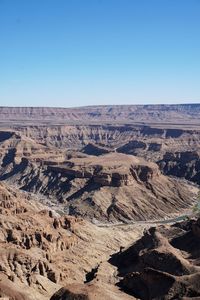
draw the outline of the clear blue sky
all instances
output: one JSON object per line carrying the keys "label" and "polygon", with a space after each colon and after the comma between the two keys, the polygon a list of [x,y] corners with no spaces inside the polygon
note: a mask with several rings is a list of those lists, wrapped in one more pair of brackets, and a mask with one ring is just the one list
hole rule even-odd
{"label": "clear blue sky", "polygon": [[200,102],[200,0],[0,0],[0,105],[21,106],[74,106],[100,104],[169,103],[194,102]]}

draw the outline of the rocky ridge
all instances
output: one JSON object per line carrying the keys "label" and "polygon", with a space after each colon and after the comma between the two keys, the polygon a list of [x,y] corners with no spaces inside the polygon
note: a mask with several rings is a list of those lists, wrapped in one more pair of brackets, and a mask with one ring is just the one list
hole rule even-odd
{"label": "rocky ridge", "polygon": [[144,300],[151,299],[164,299],[168,300],[177,299],[199,299],[200,295],[199,279],[200,277],[199,255],[200,243],[200,219],[197,220],[193,220],[187,221],[170,226],[153,227],[145,231],[143,236],[129,248],[124,251],[113,256],[111,262],[118,267],[119,276],[122,278],[119,285],[124,291],[134,296],[138,299]]}
{"label": "rocky ridge", "polygon": [[163,176],[155,163],[148,162],[141,158],[129,155],[114,152],[98,156],[88,156],[85,154],[70,155],[64,150],[42,145],[27,137],[22,136],[14,134],[0,142],[1,163],[0,180],[8,182],[16,185],[23,190],[34,193],[39,193],[49,198],[49,203],[56,205],[61,204],[60,208],[71,215],[79,215],[91,220],[96,219],[102,222],[106,222],[123,221],[155,218],[155,208],[157,218],[161,218],[171,213],[176,213],[192,205],[195,190],[185,183],[180,184],[174,179]]}

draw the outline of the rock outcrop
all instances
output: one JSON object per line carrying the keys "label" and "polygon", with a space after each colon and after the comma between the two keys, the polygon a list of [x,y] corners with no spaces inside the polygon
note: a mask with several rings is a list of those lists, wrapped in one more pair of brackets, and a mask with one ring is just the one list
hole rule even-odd
{"label": "rock outcrop", "polygon": [[163,172],[168,175],[172,175],[178,177],[182,177],[186,178],[186,179],[197,183],[200,184],[200,152],[194,151],[186,151],[184,152],[177,152],[173,153],[167,152],[163,157],[158,163]]}
{"label": "rock outcrop", "polygon": [[79,288],[78,290],[76,285],[76,291],[74,292],[69,289],[65,288],[62,288],[55,293],[51,298],[50,300],[89,300],[92,298],[89,298],[87,291],[82,289],[81,291],[77,291],[81,289]]}
{"label": "rock outcrop", "polygon": [[130,247],[124,251],[113,256],[111,262],[118,267],[119,276],[123,277],[119,284],[123,290],[139,299],[145,300],[150,299],[192,299],[196,297],[200,297],[199,278],[200,280],[200,269],[199,265],[200,257],[200,243],[199,236],[200,220],[190,220],[170,226],[161,226],[157,228],[153,227],[146,231],[142,237]]}
{"label": "rock outcrop", "polygon": [[[6,294],[6,281],[11,287],[11,291],[24,286],[30,287],[30,291],[36,289],[36,299],[40,299],[38,295],[43,286],[41,276],[47,281],[51,291],[56,290],[56,284],[63,280],[68,274],[62,266],[59,270],[56,260],[58,253],[62,254],[72,247],[77,244],[78,240],[76,236],[76,225],[81,226],[83,220],[65,216],[61,217],[53,211],[41,209],[39,204],[31,201],[22,193],[13,191],[13,189],[8,187],[4,184],[0,184],[0,242],[1,246],[0,257],[0,276],[4,276],[4,280],[0,281],[0,292]],[[20,295],[25,293],[19,291],[19,297],[9,299],[20,299]],[[21,299],[29,299],[29,296],[25,294],[27,296],[21,296]],[[9,290],[7,295],[12,294]]]}

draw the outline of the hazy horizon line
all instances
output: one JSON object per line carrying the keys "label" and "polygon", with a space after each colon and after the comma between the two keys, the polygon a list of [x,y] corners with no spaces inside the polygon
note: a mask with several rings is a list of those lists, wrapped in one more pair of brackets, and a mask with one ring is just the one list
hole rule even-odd
{"label": "hazy horizon line", "polygon": [[0,108],[48,108],[67,109],[76,109],[80,108],[99,107],[112,107],[131,106],[174,106],[181,105],[179,106],[186,105],[200,105],[200,101],[198,102],[191,102],[171,103],[158,103],[140,104],[97,104],[74,106],[45,106],[35,105],[37,106],[31,105],[20,106],[12,105],[0,105]]}

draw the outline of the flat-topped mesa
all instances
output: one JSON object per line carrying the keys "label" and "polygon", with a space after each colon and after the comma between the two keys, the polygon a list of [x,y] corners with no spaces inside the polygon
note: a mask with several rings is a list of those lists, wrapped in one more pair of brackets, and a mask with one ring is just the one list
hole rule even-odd
{"label": "flat-topped mesa", "polygon": [[[112,152],[103,155],[93,156],[67,149],[64,150],[38,143],[29,137],[22,135],[19,140],[13,135],[10,137],[4,135],[4,140],[0,144],[0,161],[1,167],[0,180],[12,183],[18,186],[22,190],[34,193],[38,193],[45,196],[45,200],[51,205],[54,202],[71,215],[82,216],[90,220],[95,219],[105,222],[124,221],[128,220],[160,218],[171,213],[176,213],[191,204],[195,195],[190,193],[190,187],[186,184],[180,184],[174,179],[169,178],[161,174],[157,164],[147,161],[140,157],[116,152],[118,148],[112,147]],[[24,208],[15,207],[14,214],[24,210]],[[6,207],[13,204],[7,202],[3,204]]]}
{"label": "flat-topped mesa", "polygon": [[54,165],[49,166],[49,169],[76,178],[89,178],[95,183],[105,186],[124,186],[133,185],[136,181],[139,183],[146,182],[160,175],[159,167],[156,164],[147,162],[140,158],[119,153],[111,153],[98,157],[92,157],[94,156],[79,159],[78,157],[71,162],[66,162],[62,164],[54,166]]}

